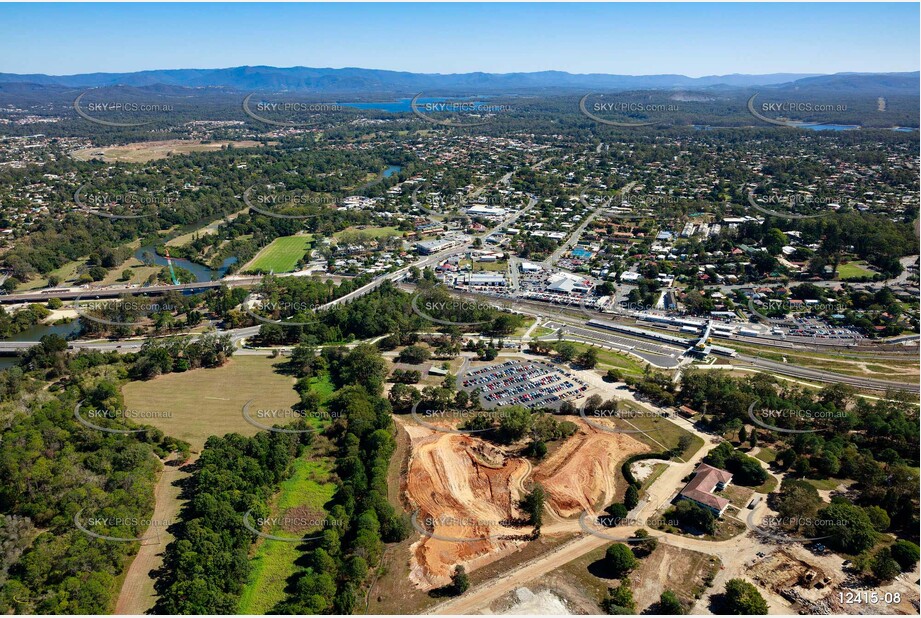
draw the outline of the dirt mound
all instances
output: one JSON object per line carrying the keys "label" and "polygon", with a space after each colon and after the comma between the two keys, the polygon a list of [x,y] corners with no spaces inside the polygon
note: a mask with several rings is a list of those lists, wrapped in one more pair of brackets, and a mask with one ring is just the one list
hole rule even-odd
{"label": "dirt mound", "polygon": [[613,501],[619,485],[625,484],[619,473],[620,464],[631,455],[649,451],[648,447],[629,434],[604,432],[595,429],[581,421],[571,419],[579,425],[579,430],[545,460],[536,467],[533,480],[542,484],[548,495],[548,506],[560,516],[569,517],[576,515],[587,509],[593,509],[602,504],[606,505]]}
{"label": "dirt mound", "polygon": [[527,526],[512,526],[512,521],[522,516],[516,505],[521,498],[521,481],[530,472],[530,465],[522,458],[506,456],[501,450],[474,436],[441,433],[407,423],[407,430],[411,438],[413,454],[409,463],[407,494],[410,502],[417,511],[417,523],[434,536],[424,536],[411,547],[410,578],[420,588],[428,589],[448,584],[456,564],[462,564],[469,571],[489,563],[522,545],[531,528]]}

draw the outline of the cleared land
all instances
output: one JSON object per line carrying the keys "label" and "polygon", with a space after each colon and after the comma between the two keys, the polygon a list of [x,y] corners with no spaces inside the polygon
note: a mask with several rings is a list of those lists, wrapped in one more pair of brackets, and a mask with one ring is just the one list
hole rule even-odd
{"label": "cleared land", "polygon": [[[507,456],[503,450],[473,436],[437,432],[409,421],[404,425],[412,442],[412,454],[409,464],[407,483],[407,496],[413,507],[418,510],[418,521],[435,535],[450,539],[466,539],[460,542],[423,535],[411,548],[410,580],[419,588],[430,589],[448,584],[455,565],[462,564],[470,571],[495,560],[501,555],[522,546],[532,528],[507,526],[500,522],[523,517],[517,503],[524,495],[522,482],[530,470],[530,464],[524,458]],[[516,539],[495,538],[499,536],[520,537]]]}
{"label": "cleared land", "polygon": [[350,227],[333,234],[333,238],[337,240],[344,235],[359,232],[372,238],[379,238],[389,236],[402,236],[403,232],[396,227],[392,226],[388,226],[384,227]]}
{"label": "cleared land", "polygon": [[418,510],[418,520],[434,536],[423,536],[410,547],[410,579],[421,589],[430,589],[447,584],[456,564],[463,564],[469,573],[526,546],[531,526],[511,525],[513,520],[522,518],[517,502],[528,492],[524,481],[541,482],[548,494],[547,505],[554,521],[545,522],[544,532],[548,534],[571,531],[575,522],[562,520],[611,501],[625,488],[619,472],[620,463],[631,455],[649,450],[632,436],[594,430],[573,416],[580,430],[557,447],[547,459],[535,467],[507,447],[495,445],[476,436],[441,433],[407,420],[402,423],[410,437],[411,451],[407,474],[406,497],[413,510]]}
{"label": "cleared land", "polygon": [[[239,356],[231,359],[223,367],[168,374],[145,382],[130,382],[122,388],[126,408],[147,412],[162,412],[167,417],[144,419],[147,424],[157,427],[169,435],[190,442],[194,451],[200,451],[209,436],[234,432],[244,435],[254,435],[261,430],[246,421],[242,414],[243,404],[252,399],[251,409],[288,409],[299,400],[293,388],[294,379],[276,372],[275,367],[283,360],[252,356]],[[270,426],[274,422],[259,421]]]}
{"label": "cleared land", "polygon": [[[637,568],[629,576],[638,611],[643,611],[658,600],[661,593],[666,589],[672,590],[689,606],[696,595],[705,589],[704,580],[708,574],[719,570],[719,559],[700,552],[660,543],[655,552],[641,559]],[[604,558],[607,545],[588,553],[543,576],[538,580],[526,583],[545,586],[573,600],[569,589],[581,591],[597,604],[606,597],[608,588],[617,585],[617,580],[610,576],[604,564]],[[596,606],[594,613],[600,613],[600,607]]]}
{"label": "cleared land", "polygon": [[864,277],[873,277],[876,273],[866,268],[866,262],[856,261],[838,265],[837,271],[838,279],[845,280]]}
{"label": "cleared land", "polygon": [[606,506],[616,498],[618,492],[626,489],[625,482],[619,475],[619,465],[631,455],[649,451],[647,447],[629,434],[611,433],[597,430],[574,417],[567,419],[578,424],[580,429],[547,458],[538,465],[533,479],[544,486],[548,494],[547,504],[557,514],[564,517],[576,516],[583,511],[596,509],[600,506]]}
{"label": "cleared land", "polygon": [[220,150],[229,144],[236,148],[260,147],[262,143],[250,140],[234,141],[223,141],[203,143],[199,140],[167,140],[135,143],[116,146],[87,148],[74,151],[70,153],[73,158],[82,161],[86,161],[96,158],[100,158],[106,162],[144,163],[165,158],[172,155],[199,152],[210,152]]}
{"label": "cleared land", "polygon": [[282,273],[294,271],[298,263],[306,254],[310,247],[312,240],[312,235],[297,235],[277,238],[264,248],[244,267],[243,271],[255,271],[260,270],[268,272]]}

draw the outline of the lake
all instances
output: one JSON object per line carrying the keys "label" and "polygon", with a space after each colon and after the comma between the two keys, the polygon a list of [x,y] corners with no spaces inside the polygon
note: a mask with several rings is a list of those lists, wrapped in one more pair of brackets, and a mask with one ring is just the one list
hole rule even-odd
{"label": "lake", "polygon": [[[402,113],[412,111],[411,105],[412,97],[398,99],[394,101],[364,102],[348,102],[336,103],[339,105],[361,109],[381,111],[393,113]],[[483,102],[474,100],[468,97],[425,97],[417,99],[417,107],[429,103],[435,103],[453,101],[469,101],[475,106],[483,105]]]}
{"label": "lake", "polygon": [[[39,341],[43,335],[56,334],[65,338],[79,331],[80,327],[79,320],[75,319],[70,322],[65,324],[42,324],[34,326],[19,333],[2,340],[19,342],[28,341]],[[19,358],[11,356],[4,356],[0,358],[0,371],[16,365]]]}
{"label": "lake", "polygon": [[[228,270],[229,266],[237,262],[237,257],[232,257],[226,258],[219,269],[213,270],[206,266],[181,258],[172,257],[171,260],[175,266],[185,269],[191,272],[195,278],[196,282],[214,281],[223,278]],[[134,254],[135,258],[146,264],[152,261],[155,265],[164,267],[168,265],[166,258],[156,253],[156,245],[150,244],[140,247]]]}
{"label": "lake", "polygon": [[815,123],[809,123],[805,124],[797,124],[795,128],[817,131],[838,131],[857,130],[861,126],[857,125],[823,124]]}

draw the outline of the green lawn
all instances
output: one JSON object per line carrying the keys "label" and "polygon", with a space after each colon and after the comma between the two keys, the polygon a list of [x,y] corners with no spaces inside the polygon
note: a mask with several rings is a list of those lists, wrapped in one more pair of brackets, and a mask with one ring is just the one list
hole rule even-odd
{"label": "green lawn", "polygon": [[629,430],[640,430],[646,432],[631,434],[638,440],[648,445],[654,453],[677,447],[681,435],[691,435],[691,441],[688,447],[679,457],[685,461],[704,445],[703,439],[689,432],[685,429],[661,416],[649,416],[650,409],[631,401],[621,400],[618,404],[622,410],[634,410],[643,414],[629,419],[618,419],[609,421],[617,428]]}
{"label": "green lawn", "polygon": [[[260,539],[251,561],[251,570],[249,580],[242,592],[238,614],[265,614],[286,597],[285,591],[289,578],[299,570],[296,562],[302,555],[299,544],[266,539]],[[334,463],[331,458],[311,458],[309,452],[295,461],[291,477],[282,482],[272,509],[272,515],[277,516],[293,509],[305,507],[312,513],[325,515],[324,505],[333,497],[337,486],[330,479]],[[288,536],[283,530],[263,530],[279,536]]]}
{"label": "green lawn", "polygon": [[333,234],[333,238],[338,239],[344,234],[359,232],[372,238],[378,238],[388,236],[402,236],[403,232],[396,227],[392,226],[388,226],[384,227],[366,227],[364,228],[350,227]]}
{"label": "green lawn", "polygon": [[835,490],[841,484],[846,482],[845,480],[833,478],[829,478],[827,479],[803,479],[809,484],[820,490]]}
{"label": "green lawn", "polygon": [[320,403],[322,407],[331,397],[335,389],[327,373],[317,377],[312,377],[310,380],[310,389],[318,394],[320,398]]}
{"label": "green lawn", "polygon": [[862,277],[870,277],[874,275],[874,272],[863,267],[864,262],[854,261],[846,264],[840,264],[837,270],[838,278],[844,280]]}
{"label": "green lawn", "polygon": [[312,239],[310,235],[279,237],[260,251],[246,266],[244,270],[249,271],[272,271],[276,273],[292,272],[309,249]]}
{"label": "green lawn", "polygon": [[[597,352],[598,364],[596,368],[600,370],[611,368],[619,369],[624,374],[630,374],[641,377],[644,373],[645,364],[640,360],[635,357],[626,354],[622,354],[612,350],[595,347],[595,351]],[[585,343],[571,342],[580,353],[592,347]]]}

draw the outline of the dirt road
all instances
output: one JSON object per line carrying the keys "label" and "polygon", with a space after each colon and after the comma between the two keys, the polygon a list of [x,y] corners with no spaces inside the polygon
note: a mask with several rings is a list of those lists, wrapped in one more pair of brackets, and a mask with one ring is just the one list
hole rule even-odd
{"label": "dirt road", "polygon": [[154,536],[158,539],[144,543],[129,567],[118,597],[114,613],[118,615],[136,615],[145,613],[154,606],[157,597],[154,588],[154,579],[149,573],[161,567],[166,546],[173,540],[173,536],[164,530],[163,522],[174,522],[178,520],[178,513],[182,503],[179,498],[180,488],[176,486],[176,482],[187,477],[188,473],[181,470],[179,466],[169,465],[174,460],[167,460],[155,488],[155,506],[151,520],[152,524],[142,536],[147,537]]}

